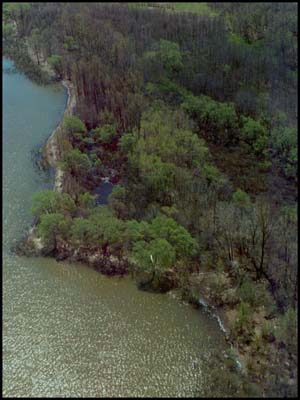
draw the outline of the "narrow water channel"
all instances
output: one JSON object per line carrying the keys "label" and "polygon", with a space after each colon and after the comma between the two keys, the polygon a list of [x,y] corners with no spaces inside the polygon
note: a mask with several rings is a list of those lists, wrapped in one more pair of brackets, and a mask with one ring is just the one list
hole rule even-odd
{"label": "narrow water channel", "polygon": [[53,185],[53,177],[34,167],[33,152],[41,146],[61,118],[66,100],[66,94],[60,85],[41,87],[26,79],[22,74],[8,72],[13,63],[4,59],[3,71],[3,283],[3,397],[80,397],[171,396],[178,397],[189,396],[214,395],[214,387],[208,388],[210,370],[207,361],[227,347],[215,320],[168,295],[158,295],[138,291],[130,278],[108,278],[85,266],[57,262],[49,258],[33,258],[17,257],[10,249],[30,225],[31,219],[29,212],[32,194],[36,191]]}

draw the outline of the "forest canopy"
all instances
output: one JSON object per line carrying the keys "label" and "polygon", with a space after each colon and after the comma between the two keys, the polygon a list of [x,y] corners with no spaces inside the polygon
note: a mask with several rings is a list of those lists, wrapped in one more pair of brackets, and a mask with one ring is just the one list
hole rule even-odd
{"label": "forest canopy", "polygon": [[[230,309],[234,317],[230,326],[231,337],[249,356],[247,367],[253,383],[264,380],[264,394],[286,396],[295,392],[294,372],[297,336],[289,334],[297,320],[297,129],[297,3],[248,3],[39,3],[5,3],[3,9],[3,50],[31,77],[39,81],[46,81],[39,64],[47,60],[57,79],[68,79],[75,85],[77,103],[75,114],[63,120],[63,149],[59,166],[73,184],[63,193],[45,191],[34,195],[32,213],[37,220],[39,236],[46,242],[51,254],[58,254],[60,248],[69,253],[90,251],[115,260],[126,260],[124,269],[137,277],[148,275],[148,282],[141,281],[140,287],[163,292],[177,287],[185,299],[197,304],[200,292],[207,288],[215,304]],[[98,205],[93,192],[107,176],[113,177],[114,188],[106,205]],[[282,380],[282,359],[290,365]],[[258,365],[252,366],[252,356],[261,355]],[[28,47],[32,50],[34,61],[28,56]],[[265,378],[271,369],[273,378]]]}

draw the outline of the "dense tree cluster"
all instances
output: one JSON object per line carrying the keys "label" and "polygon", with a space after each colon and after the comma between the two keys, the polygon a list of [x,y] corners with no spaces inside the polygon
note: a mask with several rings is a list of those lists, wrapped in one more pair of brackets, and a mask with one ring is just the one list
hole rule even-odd
{"label": "dense tree cluster", "polygon": [[[260,136],[252,144],[255,152],[259,153],[266,148],[271,149],[288,166],[283,168],[288,176],[295,176],[296,158],[295,142],[296,138],[295,124],[297,113],[297,11],[295,3],[246,3],[211,3],[210,11],[202,14],[167,12],[161,7],[153,7],[149,11],[146,6],[130,7],[125,4],[46,3],[7,3],[4,8],[4,34],[6,44],[10,43],[12,31],[17,30],[18,38],[17,44],[21,47],[25,36],[38,60],[47,58],[58,75],[70,78],[75,84],[79,101],[78,112],[89,128],[93,128],[100,122],[99,113],[105,109],[113,114],[118,132],[128,131],[139,125],[141,113],[147,100],[144,96],[145,92],[155,97],[164,95],[168,101],[180,101],[186,89],[199,98],[189,97],[184,103],[194,107],[204,108],[196,117],[204,122],[202,128],[208,127],[213,141],[220,140],[220,136],[233,135],[231,128],[236,129],[237,113],[263,121],[263,129],[272,134]],[[278,144],[283,130],[287,142],[287,155],[282,154],[283,149]],[[275,122],[279,112],[285,113],[285,122],[280,124]],[[211,116],[211,123],[206,119]]]}
{"label": "dense tree cluster", "polygon": [[[65,118],[63,128],[68,150],[61,155],[60,167],[76,181],[81,190],[71,193],[42,192],[35,195],[32,210],[38,222],[38,233],[53,250],[63,243],[77,249],[92,249],[119,258],[126,257],[135,273],[147,273],[153,283],[171,275],[189,301],[207,286],[217,305],[226,304],[234,312],[235,318],[230,327],[232,336],[238,344],[263,355],[266,345],[270,355],[264,355],[260,373],[264,373],[268,362],[274,366],[274,377],[280,375],[280,360],[273,350],[275,345],[281,351],[280,356],[292,363],[295,352],[295,335],[290,334],[297,318],[297,216],[295,203],[272,202],[267,193],[256,197],[256,190],[245,192],[245,186],[237,187],[225,166],[221,171],[213,161],[211,148],[240,156],[240,164],[247,154],[255,164],[280,172],[293,183],[297,178],[297,134],[295,125],[297,114],[297,23],[295,3],[211,3],[202,9],[202,14],[175,12],[177,6],[154,6],[112,3],[6,3],[4,7],[4,45],[8,54],[29,64],[26,48],[30,45],[37,64],[46,59],[59,78],[69,78],[76,87],[77,101],[76,116]],[[106,206],[97,206],[91,192],[111,170],[117,171],[117,182]],[[292,389],[275,378],[265,386],[268,394],[288,395]],[[248,359],[248,370],[259,371]]]}

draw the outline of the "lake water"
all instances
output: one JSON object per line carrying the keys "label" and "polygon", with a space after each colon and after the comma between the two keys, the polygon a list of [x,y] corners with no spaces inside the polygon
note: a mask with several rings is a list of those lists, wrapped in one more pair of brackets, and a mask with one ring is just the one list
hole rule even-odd
{"label": "lake water", "polygon": [[137,290],[134,283],[128,278],[108,278],[85,266],[58,262],[49,258],[28,258],[16,256],[10,249],[30,226],[31,218],[29,211],[32,195],[35,191],[53,186],[53,177],[35,167],[34,154],[45,141],[62,116],[66,100],[66,94],[60,85],[44,87],[38,86],[19,73],[11,73],[6,70],[12,65],[10,61],[4,59],[3,70],[3,306],[3,397],[70,397],[175,396],[204,396],[214,395],[214,388],[209,386],[210,360],[225,349],[225,342],[215,320],[168,295],[146,293]]}

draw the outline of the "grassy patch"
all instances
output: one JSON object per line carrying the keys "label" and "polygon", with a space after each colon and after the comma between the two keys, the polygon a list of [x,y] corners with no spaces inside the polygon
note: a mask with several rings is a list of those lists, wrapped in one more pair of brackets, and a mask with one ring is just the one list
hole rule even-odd
{"label": "grassy patch", "polygon": [[242,36],[232,32],[228,34],[228,41],[236,45],[243,46],[248,46],[248,47],[252,46],[252,48],[260,49],[264,43],[263,39],[256,40],[255,42],[251,43],[250,43]]}
{"label": "grassy patch", "polygon": [[127,3],[130,8],[151,8],[155,7],[164,9],[169,11],[176,12],[188,12],[203,15],[214,16],[218,14],[211,9],[207,3],[203,2],[159,2],[155,3],[149,2],[138,2],[136,3]]}
{"label": "grassy patch", "polygon": [[172,8],[174,11],[181,12],[185,12],[196,13],[196,14],[213,16],[217,15],[215,11],[212,10],[206,2],[176,2],[172,3],[163,3],[167,5],[169,4]]}

